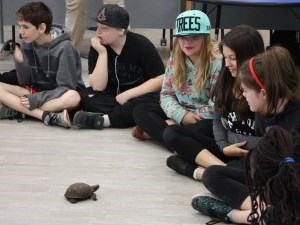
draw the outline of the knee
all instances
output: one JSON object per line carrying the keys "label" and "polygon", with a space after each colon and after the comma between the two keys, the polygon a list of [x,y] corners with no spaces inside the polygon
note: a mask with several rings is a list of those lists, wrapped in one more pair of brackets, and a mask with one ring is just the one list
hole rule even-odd
{"label": "knee", "polygon": [[139,105],[134,108],[132,113],[133,117],[134,120],[136,124],[140,124],[140,121],[143,120],[145,119],[143,119],[146,113],[146,110],[144,105],[142,104],[140,105]]}
{"label": "knee", "polygon": [[176,126],[172,125],[169,125],[171,126],[167,126],[164,131],[162,135],[164,141],[167,146],[171,147],[176,141],[176,127],[178,126],[174,125]]}
{"label": "knee", "polygon": [[204,183],[205,187],[211,187],[211,185],[213,182],[219,169],[219,166],[213,165],[211,166],[210,166],[205,169],[203,174],[202,177],[203,185]]}
{"label": "knee", "polygon": [[66,109],[70,109],[74,108],[78,106],[80,102],[80,96],[78,92],[74,90],[70,90],[68,91],[63,95],[61,99],[62,100],[61,104],[62,102],[62,108]]}

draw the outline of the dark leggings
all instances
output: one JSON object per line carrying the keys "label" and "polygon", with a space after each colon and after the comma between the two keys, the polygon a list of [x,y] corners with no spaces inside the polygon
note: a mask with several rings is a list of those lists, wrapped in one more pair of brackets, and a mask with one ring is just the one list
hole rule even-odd
{"label": "dark leggings", "polygon": [[212,124],[212,119],[205,119],[199,121],[195,124],[188,126],[184,126],[186,127],[176,125],[172,125],[166,128],[163,134],[163,139],[165,143],[170,149],[178,154],[184,159],[189,161],[195,163],[196,156],[204,149],[210,150],[209,151],[221,160],[226,162],[230,159],[222,154],[213,137]]}
{"label": "dark leggings", "polygon": [[199,122],[195,124],[179,125],[169,125],[165,122],[168,118],[159,104],[144,104],[137,106],[134,110],[133,114],[134,120],[138,126],[155,140],[164,145],[170,148],[171,151],[175,151],[170,144],[165,143],[165,132],[172,127],[176,127],[179,131],[181,129],[194,131],[193,134],[197,135],[202,132],[208,135],[212,135],[212,120],[200,120],[204,122]]}
{"label": "dark leggings", "polygon": [[240,209],[242,204],[249,195],[248,187],[247,187],[245,170],[237,168],[234,168],[226,166],[213,165],[205,169],[202,179],[203,179],[203,183],[208,190],[217,197],[222,200],[230,206],[236,209]]}
{"label": "dark leggings", "polygon": [[120,105],[112,94],[105,92],[94,91],[90,88],[86,88],[88,89],[83,90],[81,94],[81,106],[83,110],[93,112],[98,112],[102,113],[107,114],[110,120],[111,127],[120,128],[125,128],[130,127],[135,125],[133,117],[133,111],[136,106],[145,103],[157,103],[158,105],[159,99],[159,92],[154,92],[148,93],[138,97],[131,99],[127,102],[122,105]]}
{"label": "dark leggings", "polygon": [[165,145],[162,136],[163,133],[168,124],[165,122],[168,118],[160,106],[159,103],[153,104],[149,103],[151,104],[142,104],[136,107],[133,112],[133,117],[136,124],[137,125],[145,132],[155,140],[159,142],[161,144]]}

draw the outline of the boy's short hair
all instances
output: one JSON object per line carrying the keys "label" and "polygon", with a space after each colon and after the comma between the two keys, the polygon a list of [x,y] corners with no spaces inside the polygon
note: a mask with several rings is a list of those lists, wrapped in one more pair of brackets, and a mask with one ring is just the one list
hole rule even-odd
{"label": "boy's short hair", "polygon": [[30,2],[20,7],[18,11],[16,12],[17,20],[19,21],[23,21],[28,22],[32,24],[38,29],[39,25],[43,23],[46,24],[46,28],[45,33],[47,34],[50,32],[53,19],[52,13],[49,7],[42,2]]}

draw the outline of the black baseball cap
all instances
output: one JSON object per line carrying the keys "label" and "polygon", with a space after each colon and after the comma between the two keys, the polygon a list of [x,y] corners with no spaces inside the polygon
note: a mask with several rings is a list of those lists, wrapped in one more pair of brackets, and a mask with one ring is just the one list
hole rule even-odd
{"label": "black baseball cap", "polygon": [[127,29],[129,24],[129,15],[127,11],[124,8],[114,4],[104,4],[103,7],[99,9],[98,13],[96,18],[91,18],[95,21],[99,23],[104,24],[111,27],[118,28]]}

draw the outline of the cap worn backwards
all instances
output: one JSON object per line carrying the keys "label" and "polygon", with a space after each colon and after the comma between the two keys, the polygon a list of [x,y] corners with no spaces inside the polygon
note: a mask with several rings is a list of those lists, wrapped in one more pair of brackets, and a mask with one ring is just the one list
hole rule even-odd
{"label": "cap worn backwards", "polygon": [[197,35],[210,34],[211,28],[210,20],[209,19],[207,15],[201,11],[197,10],[188,10],[178,15],[176,19],[175,28],[175,35],[173,36],[186,36]]}
{"label": "cap worn backwards", "polygon": [[129,24],[129,15],[127,11],[124,8],[117,5],[111,4],[105,4],[98,12],[97,17],[95,18],[93,18],[93,20],[99,23],[104,24],[108,26],[116,28],[127,29]]}

